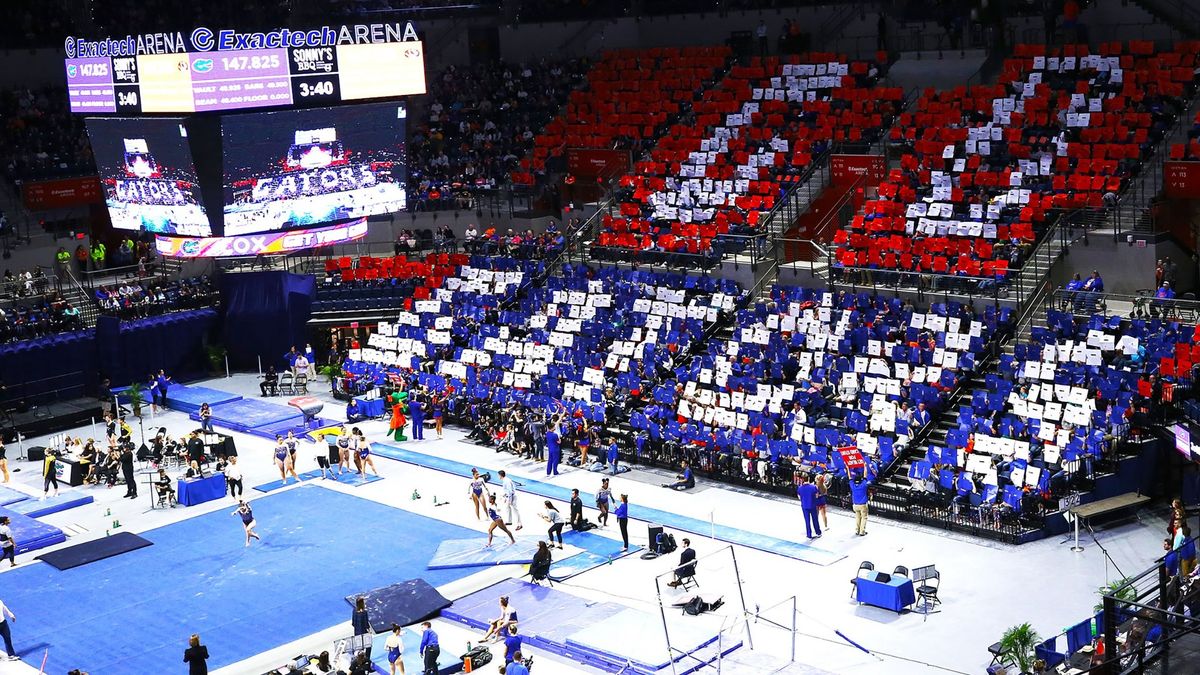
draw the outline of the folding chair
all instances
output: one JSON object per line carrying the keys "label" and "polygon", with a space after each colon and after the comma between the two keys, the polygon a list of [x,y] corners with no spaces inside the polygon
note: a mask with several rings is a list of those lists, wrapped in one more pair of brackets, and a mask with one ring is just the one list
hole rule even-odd
{"label": "folding chair", "polygon": [[285,371],[280,375],[278,383],[278,391],[279,395],[294,395],[295,393],[293,374],[289,371]]}
{"label": "folding chair", "polygon": [[857,589],[857,582],[860,577],[861,579],[863,571],[874,571],[875,567],[873,563],[869,561],[863,561],[857,571],[855,577],[850,580],[851,586],[851,597],[853,598]]}
{"label": "folding chair", "polygon": [[913,569],[911,578],[915,586],[915,590],[919,599],[918,607],[921,612],[927,616],[930,612],[931,604],[940,604],[938,593],[940,585],[940,574],[936,569],[934,564]]}

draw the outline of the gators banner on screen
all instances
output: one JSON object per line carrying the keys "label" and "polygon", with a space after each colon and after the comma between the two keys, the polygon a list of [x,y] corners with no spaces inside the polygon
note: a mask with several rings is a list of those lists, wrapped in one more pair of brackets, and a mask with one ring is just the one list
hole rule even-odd
{"label": "gators banner on screen", "polygon": [[250,235],[219,237],[191,238],[158,235],[156,239],[156,246],[159,253],[164,256],[189,258],[210,257],[224,257],[283,254],[315,247],[332,245],[356,240],[366,236],[368,227],[366,219],[362,218],[351,222],[335,226]]}

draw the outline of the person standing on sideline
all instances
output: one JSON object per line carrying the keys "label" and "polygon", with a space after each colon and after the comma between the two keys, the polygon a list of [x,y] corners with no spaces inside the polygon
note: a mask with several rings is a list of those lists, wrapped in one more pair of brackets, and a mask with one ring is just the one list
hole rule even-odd
{"label": "person standing on sideline", "polygon": [[424,670],[422,675],[438,675],[438,659],[440,655],[440,648],[437,635],[432,629],[430,621],[422,622],[423,629],[419,652],[423,657]]}
{"label": "person standing on sideline", "polygon": [[134,457],[132,443],[127,442],[122,445],[120,456],[120,461],[123,477],[127,487],[125,498],[136,499],[138,495],[137,490],[137,485],[134,467]]}
{"label": "person standing on sideline", "polygon": [[189,639],[189,647],[184,651],[183,661],[189,664],[189,675],[207,675],[208,672],[207,661],[209,654],[206,646],[202,645],[198,634],[192,634]]}
{"label": "person standing on sideline", "polygon": [[43,465],[44,491],[43,500],[50,495],[50,487],[53,486],[54,490],[53,496],[57,497],[59,489],[57,475],[57,466],[55,449],[47,447],[45,451]]}
{"label": "person standing on sideline", "polygon": [[[818,537],[822,534],[818,520],[816,509],[816,500],[818,496],[818,490],[816,486],[806,480],[803,474],[798,474],[796,480],[797,486],[796,490],[801,506],[807,538],[812,539]],[[817,531],[814,538],[813,530]]]}
{"label": "person standing on sideline", "polygon": [[548,530],[548,537],[550,545],[554,545],[555,536],[557,535],[559,549],[563,548],[562,532],[564,523],[563,518],[554,505],[547,499],[544,504],[546,510],[540,516],[551,525]]}
{"label": "person standing on sideline", "polygon": [[597,507],[599,511],[598,522],[601,526],[607,526],[610,505],[612,498],[612,492],[609,486],[609,478],[603,478],[600,489],[597,492],[595,497]]}
{"label": "person standing on sideline", "polygon": [[473,504],[477,519],[482,519],[481,514],[481,509],[486,509],[485,486],[486,482],[476,468],[472,468],[472,478],[469,484],[469,495]]}
{"label": "person standing on sideline", "polygon": [[243,523],[246,539],[245,546],[249,548],[251,538],[261,541],[261,537],[253,531],[256,524],[252,510],[248,503],[243,499],[239,501],[239,507],[230,515],[239,515]]}
{"label": "person standing on sideline", "polygon": [[214,431],[212,419],[212,411],[209,403],[205,402],[201,406],[198,412],[198,415],[200,419],[202,431],[210,434],[215,433]]}
{"label": "person standing on sideline", "polygon": [[405,675],[405,669],[403,661],[403,649],[402,628],[400,625],[393,623],[391,629],[391,633],[386,640],[385,647],[390,667],[390,675],[396,675],[398,666],[400,675]]}
{"label": "person standing on sideline", "polygon": [[358,596],[355,600],[355,605],[352,614],[352,628],[354,636],[366,635],[370,633],[371,629],[368,610],[367,610],[364,596]]}
{"label": "person standing on sideline", "polygon": [[230,497],[239,498],[243,493],[243,476],[241,468],[237,465],[237,456],[229,457],[229,461],[224,470]]}
{"label": "person standing on sideline", "polygon": [[419,399],[410,393],[408,401],[409,405],[409,414],[412,426],[411,434],[412,440],[423,440],[424,405]]}
{"label": "person standing on sideline", "polygon": [[759,46],[760,56],[765,57],[768,55],[769,50],[768,29],[765,21],[760,20],[755,32]]}
{"label": "person standing on sideline", "polygon": [[10,622],[15,622],[15,616],[3,601],[0,601],[0,635],[3,639],[7,655],[9,661],[20,660],[20,657],[16,654],[12,643]]}
{"label": "person standing on sideline", "polygon": [[157,386],[157,394],[159,398],[159,407],[165,410],[167,407],[167,397],[168,389],[171,383],[171,378],[165,375],[165,371],[160,369],[155,379]]}
{"label": "person standing on sideline", "polygon": [[554,424],[546,431],[546,443],[547,453],[546,476],[559,475],[558,467],[561,460],[561,456],[560,437]]}
{"label": "person standing on sideline", "polygon": [[814,483],[817,489],[818,493],[815,503],[817,512],[820,517],[821,523],[821,527],[825,530],[829,529],[827,517],[827,497],[830,477],[824,472],[818,472],[814,479]]}
{"label": "person standing on sideline", "polygon": [[1191,531],[1189,525],[1183,524],[1180,529],[1184,539],[1183,543],[1177,549],[1179,560],[1180,574],[1185,578],[1191,575],[1196,566],[1196,546],[1195,542],[1191,537]]}
{"label": "person standing on sideline", "polygon": [[621,533],[623,544],[622,552],[629,550],[628,522],[628,494],[621,494],[614,513]]}
{"label": "person standing on sideline", "polygon": [[[855,516],[857,537],[867,535],[866,527],[871,486],[871,477],[865,473],[863,469],[856,469],[853,473],[850,480],[850,487],[853,509]],[[869,467],[865,471],[869,473]]]}
{"label": "person standing on sideline", "polygon": [[368,465],[375,476],[379,476],[377,469],[370,454],[370,450],[371,446],[360,429],[356,426],[353,430],[357,440],[357,448],[358,458],[362,471],[360,472],[364,477]]}
{"label": "person standing on sideline", "polygon": [[508,625],[507,635],[504,637],[505,653],[505,664],[511,664],[520,652],[522,644],[522,639],[518,632],[518,626],[515,622]]}
{"label": "person standing on sideline", "polygon": [[618,472],[619,450],[618,445],[614,437],[609,437],[609,444],[606,457],[606,461],[610,469],[610,473],[615,476]]}
{"label": "person standing on sideline", "polygon": [[10,528],[10,517],[0,517],[0,547],[2,547],[2,553],[0,553],[0,561],[5,558],[9,559],[12,567],[16,567],[15,556],[15,552],[16,544]]}
{"label": "person standing on sideline", "polygon": [[501,479],[501,488],[504,498],[507,517],[506,524],[515,524],[515,530],[521,530],[523,527],[521,517],[516,503],[517,499],[515,484],[513,480],[508,476],[504,470],[500,470],[498,474]]}
{"label": "person standing on sideline", "polygon": [[3,483],[8,483],[10,480],[10,474],[6,454],[6,449],[3,442],[3,438],[0,436],[0,472],[3,476]]}

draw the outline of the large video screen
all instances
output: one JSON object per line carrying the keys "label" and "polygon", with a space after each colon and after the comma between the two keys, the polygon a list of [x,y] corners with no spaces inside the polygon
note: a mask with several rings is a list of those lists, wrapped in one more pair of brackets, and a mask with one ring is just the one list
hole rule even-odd
{"label": "large video screen", "polygon": [[205,210],[183,120],[176,118],[90,118],[85,121],[111,221],[115,228],[188,236],[211,236],[212,230]]}
{"label": "large video screen", "polygon": [[394,103],[387,103],[230,116],[222,119],[224,207],[224,234],[228,236],[274,231],[403,210],[406,202],[405,106]]}

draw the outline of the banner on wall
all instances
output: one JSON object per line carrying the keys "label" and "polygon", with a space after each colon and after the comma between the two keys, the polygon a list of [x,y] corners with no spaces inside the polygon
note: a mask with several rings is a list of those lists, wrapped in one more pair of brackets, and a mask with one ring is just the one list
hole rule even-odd
{"label": "banner on wall", "polygon": [[610,177],[628,172],[630,168],[630,153],[626,150],[571,148],[567,148],[567,170],[570,175],[583,178]]}
{"label": "banner on wall", "polygon": [[883,181],[887,173],[885,158],[880,155],[833,154],[830,159],[831,177],[833,183],[850,183],[864,177],[868,185],[876,185]]}
{"label": "banner on wall", "polygon": [[236,236],[195,238],[157,235],[156,247],[159,254],[169,257],[193,258],[208,257],[229,257],[284,254],[316,247],[339,244],[361,239],[368,233],[368,223],[364,217],[344,224],[328,227]]}
{"label": "banner on wall", "polygon": [[40,211],[89,205],[95,203],[103,203],[103,193],[97,175],[62,179],[29,182],[22,184],[22,196],[25,207],[31,211]]}

